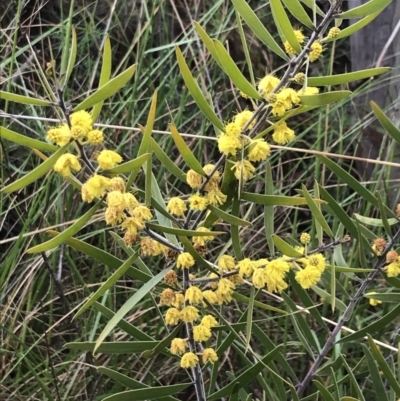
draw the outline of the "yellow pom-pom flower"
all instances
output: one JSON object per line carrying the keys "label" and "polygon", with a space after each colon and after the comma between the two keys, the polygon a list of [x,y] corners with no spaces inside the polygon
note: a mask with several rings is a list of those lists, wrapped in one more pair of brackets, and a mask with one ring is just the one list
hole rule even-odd
{"label": "yellow pom-pom flower", "polygon": [[82,127],[85,131],[85,135],[86,134],[92,129],[93,121],[91,115],[87,112],[83,110],[82,110],[72,114],[70,119],[72,128],[73,127],[78,126]]}
{"label": "yellow pom-pom flower", "polygon": [[287,104],[285,100],[281,97],[278,97],[277,95],[276,101],[272,104],[272,108],[271,111],[274,116],[283,116],[285,113],[287,109]]}
{"label": "yellow pom-pom flower", "polygon": [[123,194],[119,191],[112,191],[108,193],[107,198],[107,203],[109,207],[114,207],[119,209],[122,210],[125,208],[125,201],[124,194]]}
{"label": "yellow pom-pom flower", "polygon": [[267,284],[267,288],[269,292],[275,292],[280,293],[285,290],[288,286],[286,282],[285,282],[283,278],[269,277],[268,275]]}
{"label": "yellow pom-pom flower", "polygon": [[287,126],[286,122],[280,122],[274,125],[274,132],[272,136],[273,140],[277,143],[283,145],[284,145],[292,141],[295,137],[295,135],[294,131]]}
{"label": "yellow pom-pom flower", "polygon": [[145,221],[150,220],[153,216],[149,208],[145,206],[141,205],[140,205],[136,207],[133,212],[132,215],[139,220]]}
{"label": "yellow pom-pom flower", "polygon": [[71,173],[71,169],[75,171],[79,171],[81,170],[81,166],[78,159],[75,155],[68,153],[61,155],[56,162],[54,166],[54,171],[58,172],[61,175],[65,177],[69,176]]}
{"label": "yellow pom-pom flower", "polygon": [[246,258],[240,261],[239,261],[237,266],[239,270],[239,275],[242,277],[250,277],[253,273],[256,267],[256,264],[248,258]]}
{"label": "yellow pom-pom flower", "polygon": [[247,130],[251,130],[254,126],[256,122],[256,119],[253,119],[253,120],[247,127],[246,126],[250,120],[251,120],[254,114],[252,111],[248,110],[244,110],[236,115],[233,120],[235,124],[239,125],[239,132],[244,129],[246,127],[246,131]]}
{"label": "yellow pom-pom flower", "polygon": [[118,191],[122,193],[124,193],[126,188],[124,179],[120,177],[113,177],[110,182],[109,190],[110,189],[112,191]]}
{"label": "yellow pom-pom flower", "polygon": [[101,144],[104,140],[104,136],[102,131],[100,130],[90,130],[87,135],[87,139],[90,144],[96,145]]}
{"label": "yellow pom-pom flower", "polygon": [[171,306],[175,301],[175,293],[172,289],[168,288],[164,290],[163,290],[161,294],[160,295],[160,304],[162,305]]}
{"label": "yellow pom-pom flower", "polygon": [[93,198],[98,197],[102,197],[105,193],[106,189],[110,186],[111,179],[99,175],[95,175],[88,180],[82,187],[82,197],[83,201],[89,202],[89,203],[93,201]]}
{"label": "yellow pom-pom flower", "polygon": [[249,152],[247,157],[250,162],[257,162],[265,160],[269,157],[270,153],[270,147],[267,142],[266,142],[262,139],[258,139],[256,140],[252,140],[250,143],[249,148]]}
{"label": "yellow pom-pom flower", "polygon": [[316,268],[322,273],[323,273],[326,267],[326,261],[324,255],[321,254],[321,253],[318,253],[310,255],[307,261],[307,264]]}
{"label": "yellow pom-pom flower", "polygon": [[303,289],[308,289],[316,285],[319,281],[321,277],[321,272],[316,268],[312,266],[307,266],[306,268],[297,272],[295,276],[296,281],[300,284]]}
{"label": "yellow pom-pom flower", "polygon": [[190,169],[187,173],[186,176],[186,180],[188,184],[192,189],[199,189],[203,181],[203,177],[199,174],[193,170]]}
{"label": "yellow pom-pom flower", "polygon": [[167,207],[167,211],[176,216],[179,217],[183,216],[185,212],[187,209],[185,202],[181,199],[177,197],[174,197],[169,200]]}
{"label": "yellow pom-pom flower", "polygon": [[180,366],[183,368],[193,368],[198,364],[199,360],[196,354],[192,353],[193,352],[188,352],[183,355],[181,359]]}
{"label": "yellow pom-pom flower", "polygon": [[192,286],[188,288],[185,293],[185,300],[189,302],[190,304],[194,304],[201,303],[203,300],[203,294],[199,287],[193,286]]}
{"label": "yellow pom-pom flower", "polygon": [[218,266],[221,271],[221,272],[228,271],[228,272],[236,269],[236,265],[235,261],[233,257],[229,255],[222,255],[218,261]]}
{"label": "yellow pom-pom flower", "polygon": [[314,42],[311,46],[310,50],[309,57],[310,62],[314,62],[314,61],[318,60],[321,55],[323,51],[323,48],[320,42]]}
{"label": "yellow pom-pom flower", "polygon": [[266,265],[265,269],[267,273],[268,277],[271,277],[279,279],[284,277],[286,273],[290,270],[290,266],[288,262],[287,262],[283,259],[276,259],[271,261]]}
{"label": "yellow pom-pom flower", "polygon": [[202,355],[202,359],[204,364],[208,362],[213,363],[217,361],[218,359],[218,357],[214,349],[210,348],[205,348]]}
{"label": "yellow pom-pom flower", "polygon": [[[172,304],[175,308],[182,309],[184,306],[184,295],[180,293],[176,293],[175,296],[175,300]],[[185,320],[182,316],[182,320],[185,321]]]}
{"label": "yellow pom-pom flower", "polygon": [[69,128],[67,124],[64,124],[56,128],[49,129],[47,133],[47,138],[50,142],[54,143],[58,146],[63,146],[68,143],[71,139],[71,133]]}
{"label": "yellow pom-pom flower", "polygon": [[114,226],[121,223],[122,221],[126,219],[126,215],[124,212],[124,210],[119,207],[108,207],[105,212],[105,218],[106,224]]}
{"label": "yellow pom-pom flower", "polygon": [[305,232],[300,235],[300,242],[303,244],[309,244],[311,240],[311,236],[307,233],[306,234]]}
{"label": "yellow pom-pom flower", "polygon": [[71,135],[72,139],[77,140],[81,140],[85,137],[87,132],[83,127],[78,125],[79,126],[72,126],[71,129]]}
{"label": "yellow pom-pom flower", "polygon": [[205,290],[207,291],[203,291],[203,298],[208,302],[211,304],[217,304],[218,302],[218,298],[214,291],[210,290]]}
{"label": "yellow pom-pom flower", "polygon": [[192,323],[199,318],[199,312],[197,308],[189,305],[189,306],[184,307],[181,311],[181,315],[180,315],[183,322],[188,323]]}
{"label": "yellow pom-pom flower", "polygon": [[238,150],[242,148],[242,143],[239,138],[226,135],[227,134],[221,134],[217,140],[219,151],[227,156],[232,155],[236,155],[237,151]]}
{"label": "yellow pom-pom flower", "polygon": [[334,27],[330,29],[327,36],[328,39],[336,39],[339,35],[341,31],[340,28],[336,27]]}
{"label": "yellow pom-pom flower", "polygon": [[261,95],[264,97],[272,92],[276,86],[280,83],[280,79],[272,75],[268,75],[261,79],[258,85],[258,89]]}
{"label": "yellow pom-pom flower", "polygon": [[177,267],[180,268],[188,268],[192,267],[195,263],[193,256],[190,253],[186,252],[182,252],[184,253],[180,253],[177,259]]}
{"label": "yellow pom-pom flower", "polygon": [[242,181],[246,181],[250,179],[254,176],[255,167],[247,160],[242,160],[244,161],[239,161],[235,163],[232,169],[234,169],[234,174],[237,180],[241,179]]}
{"label": "yellow pom-pom flower", "polygon": [[225,135],[231,138],[237,138],[240,136],[241,130],[241,126],[237,123],[234,121],[232,122],[227,124],[224,129]]}
{"label": "yellow pom-pom flower", "polygon": [[185,353],[188,346],[187,341],[187,340],[179,338],[174,338],[171,343],[170,352],[175,355],[181,355]]}
{"label": "yellow pom-pom flower", "polygon": [[197,194],[193,194],[189,199],[189,208],[193,210],[195,210],[202,211],[206,209],[208,205],[208,199]]}
{"label": "yellow pom-pom flower", "polygon": [[98,162],[100,167],[105,170],[108,169],[115,167],[118,164],[122,162],[122,157],[117,153],[113,151],[109,150],[102,150],[98,156],[97,158],[97,162]]}
{"label": "yellow pom-pom flower", "polygon": [[157,241],[149,237],[144,237],[146,238],[142,238],[140,245],[141,255],[146,256],[157,256],[163,253],[163,245],[161,244]]}
{"label": "yellow pom-pom flower", "polygon": [[387,277],[396,277],[400,275],[400,263],[398,262],[393,262],[386,266]]}
{"label": "yellow pom-pom flower", "polygon": [[201,323],[201,325],[203,325],[211,329],[212,328],[218,326],[218,323],[216,319],[211,315],[206,315],[202,318]]}
{"label": "yellow pom-pom flower", "polygon": [[193,329],[193,337],[196,342],[201,342],[209,340],[212,335],[210,328],[204,325],[200,324],[201,325],[194,326]]}
{"label": "yellow pom-pom flower", "polygon": [[212,190],[207,193],[206,198],[209,204],[213,206],[218,206],[223,204],[226,202],[227,196],[221,190],[217,189],[213,190]]}
{"label": "yellow pom-pom flower", "polygon": [[181,313],[178,309],[174,308],[169,308],[166,312],[165,320],[167,324],[171,325],[175,325],[178,324],[181,318]]}
{"label": "yellow pom-pom flower", "polygon": [[268,276],[266,270],[263,268],[257,268],[254,272],[252,278],[253,285],[258,288],[264,288],[266,285],[268,278]]}

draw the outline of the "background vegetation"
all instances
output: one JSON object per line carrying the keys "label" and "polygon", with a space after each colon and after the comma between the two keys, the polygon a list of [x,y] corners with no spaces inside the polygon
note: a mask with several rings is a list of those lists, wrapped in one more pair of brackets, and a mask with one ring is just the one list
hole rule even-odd
{"label": "background vegetation", "polygon": [[[145,125],[153,91],[159,87],[154,139],[180,168],[187,170],[167,131],[168,123],[174,122],[199,160],[216,161],[215,137],[185,88],[174,54],[174,45],[180,46],[191,69],[203,89],[213,94],[214,109],[221,120],[250,105],[236,91],[205,51],[194,30],[192,22],[196,19],[214,37],[226,43],[234,60],[247,74],[233,6],[230,1],[134,2],[46,2],[21,0],[2,6],[0,41],[2,59],[0,63],[0,89],[30,96],[47,96],[39,72],[51,62],[61,63],[65,37],[73,25],[76,29],[78,42],[77,65],[64,95],[75,105],[98,86],[102,46],[106,37],[110,36],[114,56],[112,74],[116,75],[137,62],[137,70],[130,84],[105,103],[101,117],[108,143],[128,159],[136,155],[142,135],[137,124]],[[125,276],[103,295],[97,307],[71,323],[71,317],[96,288],[112,274],[111,267],[63,245],[46,257],[24,253],[28,248],[48,239],[47,229],[64,230],[87,210],[76,191],[57,175],[51,174],[17,193],[0,194],[0,300],[0,400],[98,400],[131,387],[98,367],[113,369],[147,386],[177,384],[187,380],[183,371],[177,369],[176,362],[166,358],[147,358],[139,354],[92,354],[63,348],[66,342],[93,341],[112,315],[143,283]],[[300,116],[293,127],[298,135],[290,150],[274,150],[270,159],[275,195],[294,195],[303,183],[312,192],[315,181],[321,184],[350,216],[357,213],[369,218],[380,218],[379,210],[341,181],[313,156],[312,151],[335,153],[335,161],[356,177],[355,158],[361,128],[371,121],[372,113],[360,119],[352,111],[353,98],[387,82],[383,76],[353,85],[354,94],[351,98]],[[262,357],[278,344],[284,344],[283,357],[276,365],[272,364],[238,393],[243,400],[251,393],[259,399],[281,400],[289,398],[276,373],[294,383],[305,374],[313,359],[309,344],[317,351],[326,338],[327,329],[334,327],[361,278],[349,273],[337,275],[336,310],[319,299],[323,295],[293,287],[282,297],[262,293],[257,300],[291,312],[288,318],[264,309],[254,309],[253,320],[256,324],[249,344],[253,352]],[[374,360],[359,341],[336,344],[330,359],[319,373],[320,381],[335,394],[337,400],[344,396],[368,400],[378,399],[377,394],[388,391],[388,399],[395,400],[399,395],[392,381],[378,380]],[[44,140],[46,129],[59,118],[51,109],[20,105],[0,99],[0,125],[33,138]],[[166,336],[157,305],[151,297],[145,297],[112,335],[113,340],[126,341],[138,336],[135,328],[158,340]],[[42,160],[26,148],[1,139],[1,182],[7,184],[37,167]],[[275,234],[294,244],[300,231],[315,233],[316,228],[308,207],[275,207]],[[223,387],[252,364],[242,341],[246,333],[241,331],[238,338],[225,336],[227,352],[220,358],[218,386]],[[268,255],[264,232],[263,207],[243,207],[242,215],[253,225],[241,231],[242,249],[245,256],[264,257]],[[398,314],[393,313],[371,333],[395,377],[398,373],[397,346]],[[124,260],[129,252],[118,244],[110,229],[104,226],[98,213],[77,237]],[[349,71],[349,43],[346,39],[339,41],[309,73],[313,76]],[[245,30],[255,76],[259,78],[281,66],[274,56],[250,31]],[[373,308],[365,298],[357,307],[343,334],[363,329],[392,311],[393,304],[388,302]],[[339,266],[361,267],[360,262],[373,263],[372,255],[368,252],[362,258],[356,240],[336,248],[334,257]],[[188,192],[177,179],[154,162],[154,173],[166,198]],[[380,164],[369,180],[360,182],[373,193],[378,191],[384,201],[390,167]],[[230,305],[228,315],[231,322],[246,321],[245,306],[238,302]],[[254,1],[251,5],[265,25],[271,24],[270,6]],[[333,213],[326,209],[331,229],[338,236],[348,234]],[[370,240],[379,235],[390,235],[382,227],[366,225],[363,233]],[[378,276],[369,289],[385,290],[389,284],[383,276]],[[215,242],[212,254],[219,254],[228,240],[228,235]],[[311,388],[302,400],[314,400],[325,395]],[[164,267],[147,258],[145,263],[155,274]],[[186,400],[196,399],[192,389],[176,397]],[[205,380],[216,380],[216,370],[209,369]],[[255,183],[251,191],[264,192],[263,186]],[[325,290],[330,291],[330,276],[324,279]],[[308,314],[295,311],[315,305]],[[399,284],[392,279],[390,286]]]}

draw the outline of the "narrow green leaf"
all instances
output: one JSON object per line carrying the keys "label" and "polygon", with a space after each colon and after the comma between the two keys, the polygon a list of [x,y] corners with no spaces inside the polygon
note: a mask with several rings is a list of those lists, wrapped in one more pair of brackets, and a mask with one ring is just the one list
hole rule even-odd
{"label": "narrow green leaf", "polygon": [[145,164],[145,204],[148,208],[149,207],[151,206],[152,190],[152,159],[150,158]]}
{"label": "narrow green leaf", "polygon": [[396,127],[383,112],[375,102],[371,101],[370,104],[373,110],[381,125],[396,142],[400,143],[400,130],[396,128]]}
{"label": "narrow green leaf", "polygon": [[52,102],[40,99],[32,98],[27,96],[19,95],[3,91],[0,90],[0,99],[15,102],[22,104],[34,105],[39,106],[53,106]]}
{"label": "narrow green leaf", "polygon": [[308,15],[299,1],[300,0],[283,0],[283,2],[291,14],[300,22],[304,25],[311,29],[314,29],[314,25],[312,21]]}
{"label": "narrow green leaf", "polygon": [[72,31],[71,42],[71,46],[69,50],[69,54],[68,63],[66,69],[65,74],[62,74],[62,76],[60,80],[60,84],[63,88],[64,87],[68,81],[71,75],[73,69],[75,65],[77,50],[77,38],[76,31],[73,27]]}
{"label": "narrow green leaf", "polygon": [[192,384],[193,383],[187,383],[185,384],[179,384],[167,386],[152,387],[148,387],[143,389],[139,389],[127,391],[119,393],[103,398],[102,401],[129,401],[136,400],[134,401],[149,400],[160,400],[164,398],[173,394],[179,393]]}
{"label": "narrow green leaf", "polygon": [[333,238],[334,236],[328,224],[322,214],[316,203],[314,201],[304,185],[302,185],[302,191],[305,198],[307,202],[313,217],[314,218],[318,221],[322,228],[325,232],[330,238]]}
{"label": "narrow green leaf", "polygon": [[0,127],[0,137],[18,144],[21,145],[40,150],[45,151],[54,152],[60,148],[57,146],[53,145],[19,134],[4,127]]}
{"label": "narrow green leaf", "polygon": [[253,285],[251,288],[249,299],[247,314],[246,333],[246,341],[245,348],[244,352],[247,353],[251,338],[252,333],[253,319],[253,313],[255,297],[255,288]]}
{"label": "narrow green leaf", "polygon": [[320,393],[321,393],[322,397],[325,401],[336,401],[334,397],[332,395],[327,389],[325,384],[323,384],[317,380],[313,380],[313,382],[317,388]]}
{"label": "narrow green leaf", "polygon": [[[272,195],[266,195],[246,192],[242,192],[241,199],[259,204],[277,206],[289,206],[306,205],[307,203],[306,199],[301,197],[282,196]],[[317,203],[325,203],[319,199]]]}
{"label": "narrow green leaf", "polygon": [[64,231],[55,237],[41,244],[28,249],[26,253],[35,253],[44,252],[54,248],[60,245],[77,233],[77,232],[81,230],[94,214],[102,203],[101,201],[98,201],[93,207],[77,220],[77,221]]}
{"label": "narrow green leaf", "polygon": [[[317,286],[313,286],[311,289],[318,295],[326,302],[330,304],[332,304],[332,295],[330,294],[326,291]],[[334,305],[343,313],[346,309],[346,305],[341,301],[337,298],[335,298]]]}
{"label": "narrow green leaf", "polygon": [[363,353],[366,358],[368,364],[368,368],[375,391],[375,394],[379,394],[380,401],[389,401],[389,399],[378,368],[372,355],[368,348],[365,344],[361,344],[363,349]]}
{"label": "narrow green leaf", "polygon": [[[274,233],[274,205],[264,205],[264,225],[267,242],[270,253],[273,258],[275,254],[275,248],[272,236]],[[265,196],[272,196],[274,189],[274,182],[272,176],[272,172],[271,165],[268,161],[266,164],[265,187]]]}
{"label": "narrow green leaf", "polygon": [[138,257],[139,255],[138,251],[130,256],[106,281],[81,307],[76,313],[72,319],[75,319],[96,302],[98,298],[99,298],[121,278],[131,266]]}
{"label": "narrow green leaf", "polygon": [[353,371],[349,366],[346,360],[346,357],[341,354],[340,356],[342,360],[344,366],[347,371],[350,378],[350,381],[352,385],[352,390],[356,392],[357,396],[357,401],[365,401],[362,391],[354,375]]}
{"label": "narrow green leaf", "polygon": [[226,222],[233,225],[244,226],[250,226],[253,225],[249,222],[245,220],[228,213],[225,212],[219,208],[210,205],[209,204],[208,209],[219,218]]}
{"label": "narrow green leaf", "polygon": [[117,76],[109,81],[104,85],[84,100],[73,109],[74,112],[81,110],[85,110],[106,99],[110,97],[120,90],[132,77],[136,69],[136,65],[133,65],[127,69]]}
{"label": "narrow green leaf", "polygon": [[277,43],[272,36],[261,22],[252,9],[246,2],[245,0],[231,0],[234,6],[243,19],[258,38],[271,50],[286,61],[288,57],[282,49]]}
{"label": "narrow green leaf", "polygon": [[115,327],[118,323],[138,302],[150,292],[152,288],[158,284],[172,268],[174,266],[170,266],[170,267],[163,270],[158,274],[146,283],[127,300],[118,311],[114,316],[107,324],[97,339],[95,347],[92,353],[96,352],[105,339]]}
{"label": "narrow green leaf", "polygon": [[317,155],[318,158],[331,170],[342,180],[367,201],[374,205],[374,206],[379,207],[378,201],[372,193],[368,189],[341,167],[327,157],[321,155]]}
{"label": "narrow green leaf", "polygon": [[151,147],[153,151],[156,156],[167,170],[177,178],[181,181],[186,183],[186,175],[170,158],[162,149],[158,144],[152,137],[150,140],[151,143]]}
{"label": "narrow green leaf", "polygon": [[[238,260],[242,260],[243,258],[241,242],[241,239],[239,231],[239,226],[237,225],[231,225],[230,228],[232,245],[236,259]],[[232,215],[237,216],[239,215],[240,207],[240,201],[237,197],[237,193],[233,197],[232,205],[232,209],[231,211]]]}
{"label": "narrow green leaf", "polygon": [[[141,341],[156,341],[152,337],[148,335],[130,323],[123,319],[121,319],[117,326],[134,338]],[[96,301],[93,307],[108,319],[112,319],[116,314],[103,305]]]}
{"label": "narrow green leaf", "polygon": [[220,61],[223,66],[226,73],[238,89],[250,97],[257,99],[261,99],[262,97],[249,81],[246,79],[233,60],[223,45],[218,41],[214,39],[213,43]]}
{"label": "narrow green leaf", "polygon": [[[109,81],[111,76],[112,60],[111,45],[109,37],[107,35],[104,45],[102,57],[102,68],[100,73],[99,84],[98,88],[100,89],[102,87]],[[100,102],[94,105],[91,114],[93,120],[95,122],[101,111],[104,101],[100,101]]]}
{"label": "narrow green leaf", "polygon": [[[104,342],[98,347],[96,352],[107,354],[131,354],[141,353],[147,350],[153,349],[159,342],[157,341],[120,341],[116,342],[114,341],[112,342]],[[95,350],[96,342],[72,342],[64,345],[64,347],[71,349],[89,352],[93,352]]]}
{"label": "narrow green leaf", "polygon": [[281,238],[274,234],[272,236],[272,241],[273,239],[275,245],[279,250],[280,252],[286,256],[293,258],[300,258],[304,257],[304,255],[296,250]]}
{"label": "narrow green leaf", "polygon": [[[149,386],[131,378],[118,372],[105,367],[99,367],[98,369],[99,373],[111,378],[115,381],[130,389],[134,389],[149,388]],[[170,396],[159,399],[165,401],[179,401],[177,398]]]}
{"label": "narrow green leaf", "polygon": [[270,4],[273,14],[275,23],[279,26],[281,31],[285,38],[297,53],[301,53],[301,47],[295,35],[294,30],[287,15],[281,2],[281,0],[270,0]]}
{"label": "narrow green leaf", "polygon": [[[284,310],[273,307],[265,303],[254,300],[253,302],[254,306],[260,309],[262,309],[272,311],[283,315],[287,315],[288,313]],[[233,292],[232,297],[236,300],[246,304],[248,304],[251,302],[250,298],[246,296],[236,292]]]}
{"label": "narrow green leaf", "polygon": [[143,137],[138,151],[138,156],[142,155],[146,153],[150,152],[151,146],[151,141],[150,141],[154,125],[156,115],[156,111],[158,95],[158,90],[155,90],[149,112],[148,117],[145,128],[143,133]]}
{"label": "narrow green leaf", "polygon": [[224,124],[220,121],[202,93],[197,83],[194,79],[186,63],[182,53],[178,47],[175,48],[179,67],[182,75],[187,86],[189,91],[197,104],[203,113],[210,121],[215,127],[222,131],[224,130]]}
{"label": "narrow green leaf", "polygon": [[385,229],[387,236],[391,237],[392,235],[390,226],[386,213],[383,202],[380,195],[379,191],[377,191],[375,192],[375,196],[377,199],[379,204],[379,208],[382,219],[383,226]]}
{"label": "narrow green leaf", "polygon": [[[355,274],[359,273],[361,274],[368,273],[374,270],[375,269],[370,269],[346,267],[336,266],[335,264],[334,268],[336,272],[343,273],[355,273]],[[332,270],[333,266],[331,265],[326,265],[326,268]]]}
{"label": "narrow green leaf", "polygon": [[369,345],[371,349],[373,355],[380,368],[383,375],[389,383],[391,387],[399,398],[400,396],[400,385],[391,369],[387,363],[385,359],[374,342],[370,334],[367,334]]}
{"label": "narrow green leaf", "polygon": [[336,38],[332,39],[327,39],[326,41],[328,42],[341,39],[349,36],[360,30],[366,26],[376,18],[381,12],[382,11],[379,11],[360,20],[346,28],[342,30],[341,31],[340,33]]}
{"label": "narrow green leaf", "polygon": [[228,395],[231,394],[233,388],[238,382],[239,386],[238,388],[242,388],[250,382],[268,365],[269,361],[272,361],[281,350],[283,347],[283,345],[278,345],[274,350],[270,352],[263,358],[236,378],[235,381],[232,382],[218,391],[210,395],[208,398],[209,401],[219,399]]}
{"label": "narrow green leaf", "polygon": [[195,171],[200,175],[205,176],[205,174],[201,165],[188,147],[176,128],[173,124],[170,124],[169,127],[174,141],[182,157],[191,169]]}
{"label": "narrow green leaf", "polygon": [[313,95],[304,96],[300,96],[301,104],[307,106],[317,107],[325,105],[342,100],[350,96],[353,93],[350,91],[333,91],[331,92]]}
{"label": "narrow green leaf", "polygon": [[358,18],[371,15],[371,14],[382,11],[385,8],[393,1],[391,0],[371,0],[366,3],[342,13],[338,14],[336,18],[347,19]]}
{"label": "narrow green leaf", "polygon": [[323,76],[311,77],[307,78],[307,82],[308,86],[327,86],[344,84],[364,79],[373,77],[387,72],[392,69],[389,67],[382,67],[378,68],[374,68],[348,73],[327,76]]}
{"label": "narrow green leaf", "polygon": [[314,12],[314,9],[318,15],[323,16],[325,15],[321,9],[316,5],[316,0],[301,0],[301,2],[305,4],[307,6]]}
{"label": "narrow green leaf", "polygon": [[2,188],[0,192],[7,193],[14,192],[27,186],[32,183],[36,181],[48,172],[54,165],[60,156],[64,154],[68,150],[69,144],[67,144],[60,148],[51,156],[45,161],[33,170],[24,176],[8,185],[7,187]]}
{"label": "narrow green leaf", "polygon": [[[354,213],[355,218],[364,224],[369,225],[376,227],[383,227],[384,225],[382,219],[380,219],[372,218],[360,215],[356,213]],[[392,225],[398,224],[399,221],[397,219],[393,218],[387,220],[389,225],[391,226]]]}
{"label": "narrow green leaf", "polygon": [[139,169],[142,165],[148,161],[151,155],[151,153],[145,153],[138,157],[125,163],[119,165],[119,166],[109,169],[103,171],[104,174],[121,174],[125,173],[130,172],[135,169]]}
{"label": "narrow green leaf", "polygon": [[382,301],[382,302],[395,303],[399,304],[400,302],[400,293],[394,292],[383,292],[385,293],[379,292],[375,292],[375,291],[371,293],[366,293],[364,296],[369,299],[376,299]]}

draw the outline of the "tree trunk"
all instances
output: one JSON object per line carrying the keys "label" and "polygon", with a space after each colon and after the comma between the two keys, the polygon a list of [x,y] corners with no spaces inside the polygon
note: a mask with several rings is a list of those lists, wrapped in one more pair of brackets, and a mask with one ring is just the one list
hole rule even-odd
{"label": "tree trunk", "polygon": [[[351,36],[350,42],[351,48],[351,62],[353,71],[375,67],[379,61],[379,66],[388,66],[394,69],[386,75],[386,81],[356,97],[353,104],[356,109],[352,111],[361,121],[371,110],[369,103],[372,99],[383,110],[398,128],[400,124],[400,36],[400,31],[398,26],[400,18],[400,1],[393,1],[381,14],[366,27]],[[393,162],[400,163],[400,149],[399,145],[393,145],[393,141],[389,138],[384,138],[385,133],[377,121],[373,121],[371,124],[364,126],[361,133],[358,150],[358,156],[373,159],[387,160],[393,150],[394,152]],[[372,163],[359,163],[357,167],[363,179],[369,181],[373,176],[374,170],[383,172],[384,184],[389,204],[393,207],[398,202],[400,182],[400,168],[378,168]],[[367,0],[353,0],[351,4],[352,8],[364,4]],[[393,40],[387,45],[391,35]],[[393,35],[397,27],[397,34]],[[380,60],[383,53],[384,57]],[[382,147],[384,143],[388,144]],[[384,50],[387,46],[386,53]]]}

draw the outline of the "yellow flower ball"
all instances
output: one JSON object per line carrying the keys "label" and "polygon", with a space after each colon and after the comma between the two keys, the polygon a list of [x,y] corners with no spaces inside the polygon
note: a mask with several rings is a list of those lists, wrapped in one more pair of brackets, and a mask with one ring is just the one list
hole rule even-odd
{"label": "yellow flower ball", "polygon": [[104,136],[102,131],[98,130],[92,130],[88,132],[87,137],[88,142],[94,145],[96,145],[101,144],[104,140]]}
{"label": "yellow flower ball", "polygon": [[193,337],[196,342],[201,342],[209,340],[212,335],[211,330],[210,328],[201,324],[200,325],[194,326],[193,329]]}
{"label": "yellow flower ball", "polygon": [[169,200],[167,207],[167,211],[173,215],[177,216],[178,217],[184,216],[184,214],[187,209],[185,202],[181,199],[177,197],[174,197]]}
{"label": "yellow flower ball", "polygon": [[197,365],[199,361],[199,360],[195,353],[189,352],[183,355],[181,359],[180,366],[183,368],[193,368]]}
{"label": "yellow flower ball", "polygon": [[203,300],[203,294],[199,287],[193,286],[192,286],[188,288],[185,293],[185,300],[189,302],[190,304],[194,304],[201,303]]}
{"label": "yellow flower ball", "polygon": [[202,359],[204,364],[208,362],[214,363],[215,362],[218,360],[218,357],[214,349],[210,348],[206,348],[203,352]]}
{"label": "yellow flower ball", "polygon": [[93,121],[91,115],[87,112],[83,110],[71,114],[71,127],[80,126],[85,132],[86,135],[92,128]]}
{"label": "yellow flower ball", "polygon": [[193,210],[195,210],[202,211],[206,209],[208,205],[208,199],[197,194],[194,195],[192,195],[189,199],[189,208]]}
{"label": "yellow flower ball", "polygon": [[308,289],[316,285],[319,281],[321,277],[321,272],[316,268],[312,266],[307,266],[306,268],[297,272],[295,276],[296,281],[300,284],[303,289]]}
{"label": "yellow flower ball", "polygon": [[277,143],[283,145],[284,145],[290,142],[295,138],[295,134],[293,130],[289,128],[285,122],[280,122],[274,125],[274,132],[272,136],[273,140]]}
{"label": "yellow flower ball", "polygon": [[192,267],[195,263],[193,256],[189,253],[188,252],[184,252],[180,254],[179,255],[177,259],[177,267],[180,268],[188,268]]}
{"label": "yellow flower ball", "polygon": [[114,167],[118,164],[122,162],[122,157],[117,153],[113,151],[109,150],[102,150],[98,156],[97,158],[97,162],[98,162],[100,167],[104,170],[109,169]]}
{"label": "yellow flower ball", "polygon": [[192,323],[199,318],[199,312],[197,308],[189,305],[189,306],[184,307],[181,311],[181,315],[180,315],[183,322],[188,323]]}
{"label": "yellow flower ball", "polygon": [[61,175],[65,177],[69,176],[71,173],[71,169],[75,171],[79,171],[81,170],[81,166],[78,159],[75,155],[69,153],[65,153],[59,157],[54,166],[54,171],[58,172]]}
{"label": "yellow flower ball", "polygon": [[165,319],[166,323],[170,325],[174,325],[178,324],[181,318],[181,313],[178,309],[174,308],[169,308],[166,312]]}
{"label": "yellow flower ball", "polygon": [[105,193],[106,189],[110,186],[111,180],[108,178],[99,175],[95,175],[88,180],[82,187],[82,200],[91,203],[95,197],[102,197]]}
{"label": "yellow flower ball", "polygon": [[175,355],[180,355],[184,354],[188,346],[187,341],[184,339],[178,338],[174,338],[171,343],[170,352]]}

